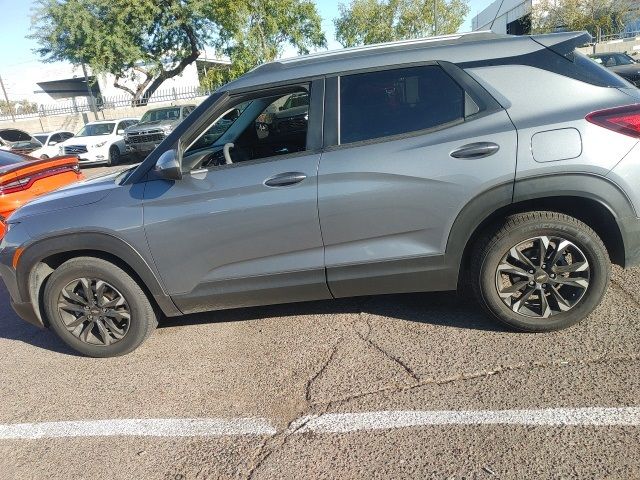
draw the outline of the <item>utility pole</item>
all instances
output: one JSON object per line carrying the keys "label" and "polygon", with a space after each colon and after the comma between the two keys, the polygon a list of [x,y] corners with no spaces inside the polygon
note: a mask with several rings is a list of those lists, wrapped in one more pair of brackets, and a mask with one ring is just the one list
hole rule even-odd
{"label": "utility pole", "polygon": [[437,0],[433,0],[433,14],[434,18],[433,20],[434,26],[433,31],[434,29],[434,36],[437,36]]}
{"label": "utility pole", "polygon": [[2,79],[0,76],[0,85],[2,89],[7,105],[7,107],[9,110],[13,122],[15,123],[15,117],[12,104],[10,102]]}
{"label": "utility pole", "polygon": [[95,100],[93,96],[93,93],[90,86],[86,68],[86,67],[83,61],[82,65],[81,63],[87,89],[89,96],[91,109],[94,115],[96,121],[98,120],[98,116],[96,104]]}

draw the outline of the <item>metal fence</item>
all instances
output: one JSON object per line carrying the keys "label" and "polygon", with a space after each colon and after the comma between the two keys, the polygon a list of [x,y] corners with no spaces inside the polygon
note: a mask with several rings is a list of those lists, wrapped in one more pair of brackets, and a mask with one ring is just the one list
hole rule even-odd
{"label": "metal fence", "polygon": [[617,34],[607,35],[602,35],[596,38],[598,42],[604,42],[616,40],[621,40],[633,38],[640,37],[640,30],[635,30],[633,31],[625,31]]}
{"label": "metal fence", "polygon": [[[180,100],[185,100],[208,96],[211,92],[199,86],[192,86],[158,90],[149,97],[144,97],[134,102],[132,96],[127,94],[120,96],[99,96],[95,99],[97,111],[111,109],[133,107],[162,102],[168,102]],[[37,111],[24,112],[16,111],[13,116],[7,112],[3,111],[0,115],[0,120],[24,119],[48,116],[63,115],[71,115],[86,112],[91,112],[92,108],[90,98],[86,97],[79,97],[69,101],[60,102],[49,104],[42,104],[38,105]]]}

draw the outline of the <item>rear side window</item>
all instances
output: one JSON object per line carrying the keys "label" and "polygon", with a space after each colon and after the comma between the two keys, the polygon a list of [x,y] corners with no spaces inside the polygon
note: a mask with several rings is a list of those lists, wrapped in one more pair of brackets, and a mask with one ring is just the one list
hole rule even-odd
{"label": "rear side window", "polygon": [[567,59],[573,62],[577,75],[572,75],[573,78],[592,84],[602,86],[626,88],[631,87],[623,79],[580,52],[576,50],[567,56]]}
{"label": "rear side window", "polygon": [[465,99],[464,90],[446,73],[439,66],[431,65],[350,75],[340,77],[340,143],[343,144],[408,133],[435,127],[464,119]]}

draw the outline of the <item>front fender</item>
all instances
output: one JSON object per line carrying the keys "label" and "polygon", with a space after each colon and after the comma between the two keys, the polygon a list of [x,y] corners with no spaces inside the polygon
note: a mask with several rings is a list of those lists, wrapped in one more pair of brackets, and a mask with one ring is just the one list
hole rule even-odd
{"label": "front fender", "polygon": [[20,297],[25,300],[31,299],[34,304],[38,303],[34,296],[34,288],[39,279],[32,275],[37,265],[45,259],[57,254],[86,255],[104,254],[116,258],[133,272],[140,280],[151,294],[164,314],[168,316],[173,316],[181,314],[168,295],[164,292],[161,282],[151,266],[131,245],[117,236],[101,232],[75,232],[41,239],[25,245],[16,270],[16,278]]}

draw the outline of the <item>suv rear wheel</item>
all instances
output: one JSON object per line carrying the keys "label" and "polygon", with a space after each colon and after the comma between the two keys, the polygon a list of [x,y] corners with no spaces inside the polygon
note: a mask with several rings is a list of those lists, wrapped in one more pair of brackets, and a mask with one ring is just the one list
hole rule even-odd
{"label": "suv rear wheel", "polygon": [[94,357],[109,357],[121,355],[131,352],[149,337],[157,325],[156,315],[145,293],[136,282],[123,270],[111,263],[101,259],[90,257],[78,257],[64,263],[51,274],[44,292],[44,305],[50,326],[64,342],[82,354]]}
{"label": "suv rear wheel", "polygon": [[596,233],[584,223],[570,216],[553,212],[542,211],[518,214],[508,217],[499,228],[492,231],[479,241],[474,252],[471,271],[473,288],[478,299],[485,309],[500,321],[519,330],[535,332],[562,329],[577,323],[591,313],[602,300],[610,279],[610,262],[606,248]]}

